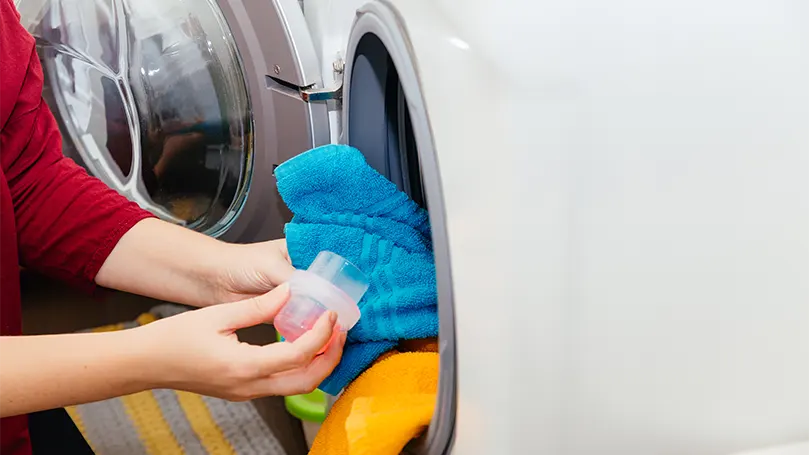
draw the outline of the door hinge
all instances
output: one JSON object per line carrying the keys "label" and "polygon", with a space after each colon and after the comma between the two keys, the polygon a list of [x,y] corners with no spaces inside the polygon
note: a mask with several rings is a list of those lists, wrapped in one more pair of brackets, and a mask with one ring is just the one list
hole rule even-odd
{"label": "door hinge", "polygon": [[338,79],[334,86],[326,88],[301,88],[299,92],[302,100],[306,102],[313,102],[333,100],[342,100],[343,84],[342,79]]}
{"label": "door hinge", "polygon": [[343,83],[342,76],[344,72],[345,65],[343,60],[338,54],[336,59],[332,65],[336,81],[332,87],[319,89],[311,87],[306,87],[299,90],[300,95],[304,102],[309,102],[335,100],[342,101]]}

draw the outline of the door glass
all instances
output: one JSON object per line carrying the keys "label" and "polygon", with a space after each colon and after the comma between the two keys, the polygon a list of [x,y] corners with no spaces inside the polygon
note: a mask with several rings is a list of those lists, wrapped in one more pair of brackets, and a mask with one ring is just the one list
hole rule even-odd
{"label": "door glass", "polygon": [[252,160],[252,118],[248,93],[236,45],[215,0],[19,0],[23,24],[36,37],[46,79],[45,97],[63,130],[65,153],[112,187],[164,219],[214,235],[221,233],[239,213],[247,188]]}

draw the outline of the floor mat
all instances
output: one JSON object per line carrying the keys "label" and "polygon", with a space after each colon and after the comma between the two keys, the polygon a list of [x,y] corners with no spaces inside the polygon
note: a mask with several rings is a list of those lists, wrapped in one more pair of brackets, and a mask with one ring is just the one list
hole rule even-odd
{"label": "floor mat", "polygon": [[[283,447],[264,422],[253,405],[248,402],[232,402],[181,391],[159,389],[77,406],[66,407],[67,412],[97,455],[286,455]],[[149,312],[142,314],[134,321],[95,328],[88,331],[97,332],[120,330],[145,324],[186,310],[186,308],[178,305],[165,304],[154,307]]]}

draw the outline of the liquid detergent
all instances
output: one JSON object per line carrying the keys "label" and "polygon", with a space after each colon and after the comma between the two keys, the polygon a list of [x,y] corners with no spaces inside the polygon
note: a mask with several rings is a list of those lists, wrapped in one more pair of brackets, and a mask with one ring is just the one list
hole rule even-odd
{"label": "liquid detergent", "polygon": [[337,314],[337,324],[342,331],[348,331],[357,323],[361,315],[358,304],[369,287],[368,277],[349,261],[332,252],[322,250],[307,270],[296,270],[289,280],[290,296],[288,301],[276,316],[273,323],[277,332],[288,341],[293,342],[310,329],[326,311],[331,310]]}

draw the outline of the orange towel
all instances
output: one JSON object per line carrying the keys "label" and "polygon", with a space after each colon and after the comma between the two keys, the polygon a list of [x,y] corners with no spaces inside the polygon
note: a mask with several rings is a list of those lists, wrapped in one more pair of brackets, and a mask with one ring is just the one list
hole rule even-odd
{"label": "orange towel", "polygon": [[[408,442],[419,435],[429,424],[435,407],[439,364],[438,352],[393,352],[381,357],[375,364],[349,385],[334,405],[317,435],[309,455],[398,455]],[[427,345],[425,349],[434,349],[435,345]]]}

